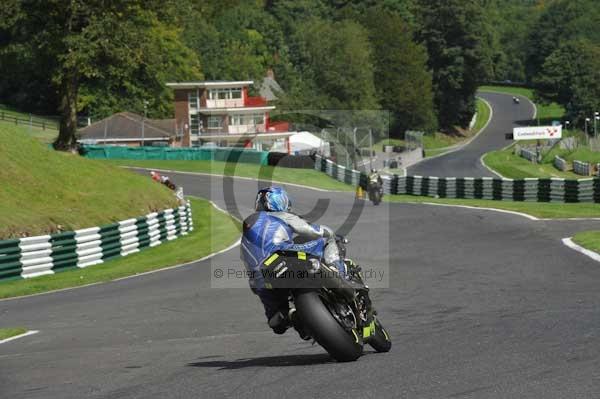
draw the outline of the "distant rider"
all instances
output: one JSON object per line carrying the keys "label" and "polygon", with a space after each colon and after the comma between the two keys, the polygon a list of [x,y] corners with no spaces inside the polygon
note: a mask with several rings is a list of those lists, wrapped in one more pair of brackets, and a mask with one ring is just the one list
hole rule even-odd
{"label": "distant rider", "polygon": [[371,172],[368,177],[368,185],[367,189],[370,190],[373,188],[375,188],[381,192],[382,192],[383,185],[383,181],[380,175],[376,169],[372,169]]}
{"label": "distant rider", "polygon": [[[250,286],[253,292],[258,295],[265,309],[265,313],[271,327],[276,334],[283,334],[293,322],[293,315],[289,314],[288,291],[283,289],[268,289],[264,287],[264,283],[260,270],[263,261],[275,252],[281,250],[300,251],[317,256],[323,257],[326,263],[337,268],[341,276],[346,277],[346,266],[340,256],[339,249],[335,240],[335,234],[331,228],[322,225],[310,224],[295,214],[290,213],[291,203],[285,190],[280,187],[269,187],[259,191],[256,197],[255,206],[256,212],[244,220],[241,244],[241,257],[247,269],[252,275]],[[294,235],[305,243],[301,244],[294,244]],[[302,331],[298,330],[300,336],[304,338]]]}

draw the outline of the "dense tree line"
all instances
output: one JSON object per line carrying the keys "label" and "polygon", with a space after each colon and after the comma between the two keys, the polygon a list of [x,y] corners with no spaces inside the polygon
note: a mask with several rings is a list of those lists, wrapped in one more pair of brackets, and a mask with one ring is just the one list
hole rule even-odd
{"label": "dense tree line", "polygon": [[250,79],[260,82],[270,68],[284,91],[279,96],[278,109],[352,110],[359,116],[363,110],[389,110],[391,135],[400,137],[406,129],[441,130],[467,125],[475,111],[475,93],[479,83],[490,80],[535,83],[539,99],[563,103],[574,117],[583,117],[597,106],[596,74],[600,71],[598,54],[600,13],[591,0],[155,0],[5,0],[0,16],[0,102],[35,112],[61,115],[61,133],[56,144],[60,149],[72,146],[77,113],[97,119],[123,109],[141,113],[147,100],[149,117],[172,116],[172,93],[163,85],[167,81],[207,79]]}
{"label": "dense tree line", "polygon": [[494,56],[494,69],[489,76],[491,80],[521,82],[535,88],[538,101],[547,102],[555,101],[567,109],[567,118],[581,126],[587,117],[593,117],[594,112],[600,111],[600,38],[600,10],[597,0],[485,0],[486,18],[492,26],[491,52]]}

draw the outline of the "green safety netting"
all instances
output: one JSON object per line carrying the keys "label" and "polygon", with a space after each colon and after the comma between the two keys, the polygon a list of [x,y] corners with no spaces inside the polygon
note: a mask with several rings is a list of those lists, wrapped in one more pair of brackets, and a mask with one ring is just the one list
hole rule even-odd
{"label": "green safety netting", "polygon": [[146,160],[211,160],[227,162],[232,162],[249,163],[263,165],[267,165],[268,152],[237,148],[181,148],[159,147],[130,147],[85,145],[83,152],[86,157],[96,159],[123,159]]}

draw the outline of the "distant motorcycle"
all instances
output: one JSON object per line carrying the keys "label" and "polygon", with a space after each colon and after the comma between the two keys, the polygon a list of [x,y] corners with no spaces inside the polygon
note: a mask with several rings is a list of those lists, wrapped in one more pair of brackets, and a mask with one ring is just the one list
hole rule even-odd
{"label": "distant motorcycle", "polygon": [[168,176],[162,175],[154,171],[150,172],[151,177],[154,181],[158,182],[166,186],[170,189],[175,191],[177,189],[176,185],[172,182]]}
{"label": "distant motorcycle", "polygon": [[517,97],[513,97],[513,102],[516,104],[520,104],[520,99]]}
{"label": "distant motorcycle", "polygon": [[383,195],[383,186],[381,178],[378,174],[373,174],[369,176],[367,188],[369,199],[373,204],[377,206],[381,202]]}

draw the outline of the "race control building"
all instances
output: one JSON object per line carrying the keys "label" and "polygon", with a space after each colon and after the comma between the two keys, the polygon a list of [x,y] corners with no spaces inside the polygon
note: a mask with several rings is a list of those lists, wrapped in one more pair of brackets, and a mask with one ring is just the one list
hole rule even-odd
{"label": "race control building", "polygon": [[269,112],[275,109],[264,97],[248,95],[248,87],[252,85],[254,81],[201,81],[197,82],[187,82],[167,83],[167,87],[174,89],[175,111],[175,122],[183,147],[209,145],[254,148],[261,151],[264,144],[271,145],[279,140],[287,139],[296,132],[289,132],[289,124],[284,122],[271,123],[269,119]]}

